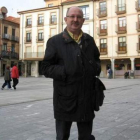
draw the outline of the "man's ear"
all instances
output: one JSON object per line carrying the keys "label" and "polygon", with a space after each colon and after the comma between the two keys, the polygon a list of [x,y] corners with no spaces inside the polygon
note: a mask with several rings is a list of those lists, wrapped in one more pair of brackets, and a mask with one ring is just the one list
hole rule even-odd
{"label": "man's ear", "polygon": [[67,21],[67,17],[64,17],[65,23]]}

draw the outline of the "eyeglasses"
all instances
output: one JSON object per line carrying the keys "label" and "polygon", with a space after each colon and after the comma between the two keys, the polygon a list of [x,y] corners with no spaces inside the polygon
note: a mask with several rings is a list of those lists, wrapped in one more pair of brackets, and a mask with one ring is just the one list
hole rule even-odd
{"label": "eyeglasses", "polygon": [[84,17],[78,16],[66,16],[69,17],[71,19],[75,19],[75,18],[79,19],[79,20],[83,18]]}

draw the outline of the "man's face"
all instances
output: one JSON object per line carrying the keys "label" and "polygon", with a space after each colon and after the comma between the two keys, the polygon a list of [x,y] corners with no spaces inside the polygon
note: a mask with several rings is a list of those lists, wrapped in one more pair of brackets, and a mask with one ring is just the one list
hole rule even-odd
{"label": "man's face", "polygon": [[67,17],[64,18],[65,21],[67,25],[67,29],[71,32],[74,33],[78,33],[80,31],[85,19],[84,20],[83,15],[80,9],[76,7],[72,7],[72,9],[71,7],[68,13],[67,12]]}

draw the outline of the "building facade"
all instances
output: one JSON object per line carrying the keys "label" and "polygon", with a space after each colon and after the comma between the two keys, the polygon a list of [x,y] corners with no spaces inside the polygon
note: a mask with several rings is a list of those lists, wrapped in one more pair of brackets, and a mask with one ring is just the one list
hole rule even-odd
{"label": "building facade", "polygon": [[100,0],[96,0],[94,3],[94,30],[95,28],[94,36],[96,43],[100,51],[101,57],[102,67],[102,71],[101,75],[102,77],[106,77],[108,67],[112,68],[113,72],[113,77],[123,77],[125,72],[128,71],[130,72],[130,76],[137,78],[139,78],[140,76],[140,0],[135,0],[137,1],[131,0]]}
{"label": "building facade", "polygon": [[20,64],[18,60],[19,60],[19,18],[15,18],[10,16],[8,17],[6,16],[7,12],[7,11],[6,7],[2,7],[0,10],[0,76],[3,76],[4,74],[5,69],[6,65],[10,65],[12,67],[14,62],[17,62],[19,65],[19,70],[21,70]]}
{"label": "building facade", "polygon": [[[29,75],[34,76],[39,76],[41,73],[40,69],[41,60],[43,59],[44,53],[46,47],[46,43],[50,36],[60,33],[66,26],[64,19],[67,9],[73,6],[78,6],[82,9],[84,14],[85,22],[82,28],[83,31],[89,34],[94,37],[95,41],[100,52],[101,56],[100,55],[102,71],[100,77],[107,77],[107,71],[110,67],[113,71],[113,78],[124,77],[124,72],[129,71],[131,78],[140,78],[140,0],[135,0],[137,1],[131,0],[116,0],[81,0],[83,1],[77,0],[44,0],[46,3],[46,7],[38,9],[19,12],[21,16],[21,22],[22,24],[20,28],[21,37],[20,40],[20,59],[26,63],[30,63],[25,66],[25,72],[28,68]],[[44,22],[42,27],[38,26],[37,23],[40,14],[43,14]],[[37,36],[40,36],[38,32],[43,32],[44,37],[43,42],[37,41]],[[55,24],[50,24],[50,20],[56,20]],[[32,26],[26,26],[26,22],[31,22]],[[30,37],[30,42],[24,40]],[[37,54],[42,51],[42,54]]]}
{"label": "building facade", "polygon": [[42,74],[41,71],[41,62],[44,56],[46,45],[47,40],[52,36],[59,33],[62,28],[61,23],[62,25],[62,21],[61,18],[57,18],[61,16],[60,15],[61,8],[58,6],[56,6],[52,7],[48,7],[30,10],[18,12],[20,15],[20,57],[19,59],[23,62],[22,69],[23,74],[25,77],[28,76],[32,76],[37,77]]}

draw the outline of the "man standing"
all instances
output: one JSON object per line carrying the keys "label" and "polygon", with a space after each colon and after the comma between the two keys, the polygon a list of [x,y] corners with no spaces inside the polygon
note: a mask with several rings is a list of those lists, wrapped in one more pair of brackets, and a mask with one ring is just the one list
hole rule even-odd
{"label": "man standing", "polygon": [[[68,10],[64,19],[67,25],[66,29],[61,33],[49,39],[47,43],[46,48],[44,59],[42,63],[42,71],[45,76],[53,79],[54,95],[53,93],[54,115],[56,122],[56,140],[68,140],[70,133],[70,129],[73,121],[77,123],[78,133],[78,140],[93,140],[95,139],[92,133],[92,126],[93,120],[95,116],[94,111],[94,94],[95,76],[100,75],[100,61],[99,57],[100,55],[95,43],[92,37],[87,34],[82,32],[81,28],[84,22],[83,14],[82,10],[78,7],[72,7],[68,9]],[[90,62],[95,62],[94,68]]]}
{"label": "man standing", "polygon": [[16,85],[18,84],[19,72],[17,67],[17,63],[14,63],[14,66],[12,67],[11,76],[13,80],[13,87],[15,91],[16,89]]}

